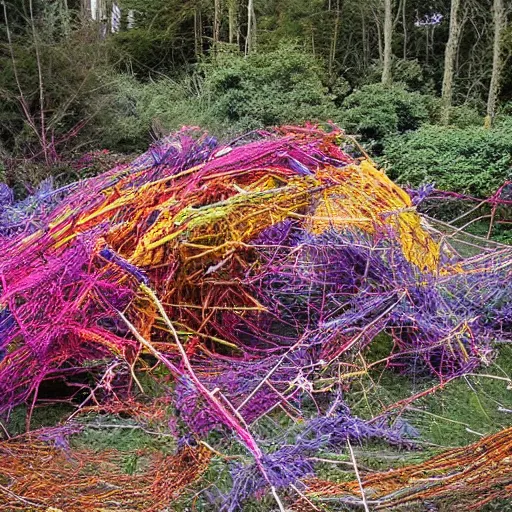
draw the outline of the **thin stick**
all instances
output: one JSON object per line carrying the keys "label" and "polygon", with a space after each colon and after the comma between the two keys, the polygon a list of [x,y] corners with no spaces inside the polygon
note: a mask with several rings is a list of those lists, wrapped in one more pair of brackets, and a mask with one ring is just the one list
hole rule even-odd
{"label": "thin stick", "polygon": [[280,499],[274,486],[272,484],[271,486],[271,491],[274,498],[279,508],[280,512],[286,512],[286,510]]}
{"label": "thin stick", "polygon": [[370,512],[366,499],[362,482],[358,469],[355,457],[349,438],[347,436],[347,443],[350,453],[357,480],[360,488],[362,499],[363,504],[365,511],[366,512]]}
{"label": "thin stick", "polygon": [[26,499],[16,494],[7,488],[1,485],[0,486],[0,490],[18,501],[26,504],[31,506],[32,507],[42,508],[46,508],[46,506],[41,504],[36,503]]}

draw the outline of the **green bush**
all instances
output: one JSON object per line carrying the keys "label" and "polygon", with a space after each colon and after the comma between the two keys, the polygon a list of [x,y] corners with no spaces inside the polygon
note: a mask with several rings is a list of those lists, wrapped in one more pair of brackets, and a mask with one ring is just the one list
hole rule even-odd
{"label": "green bush", "polygon": [[117,151],[140,151],[145,149],[150,141],[151,132],[158,137],[187,125],[200,126],[225,139],[247,130],[286,123],[301,123],[308,120],[325,120],[335,116],[336,110],[335,104],[322,83],[320,69],[314,58],[289,45],[272,52],[251,55],[247,58],[232,52],[219,54],[215,60],[201,64],[195,73],[176,80],[165,78],[155,81],[141,82],[132,77],[122,76],[115,79],[112,88],[113,98],[108,108],[104,109],[95,124],[97,131],[95,138],[102,141],[104,147]]}
{"label": "green bush", "polygon": [[218,133],[218,128],[211,120],[207,108],[203,103],[200,91],[195,91],[189,80],[174,81],[166,78],[153,82],[142,83],[132,77],[126,76],[115,77],[113,88],[115,92],[111,103],[102,113],[95,124],[96,133],[95,138],[102,141],[102,147],[120,152],[138,152],[145,151],[153,138],[159,138],[172,131],[180,129],[183,125],[191,125],[204,127]]}
{"label": "green bush", "polygon": [[389,139],[386,144],[382,161],[387,168],[391,177],[399,182],[417,186],[423,183],[435,183],[438,188],[471,194],[477,196],[487,196],[497,189],[505,180],[511,178],[512,152],[512,117],[490,130],[480,127],[461,128],[434,126],[425,126],[417,131]]}
{"label": "green bush", "polygon": [[385,86],[381,84],[373,84],[365,86],[349,95],[344,101],[341,116],[341,124],[349,132],[360,134],[364,142],[372,148],[375,152],[379,153],[384,139],[392,135],[404,133],[418,128],[429,120],[432,98],[415,92],[409,92],[401,85]]}
{"label": "green bush", "polygon": [[[395,84],[400,84],[409,91],[415,91],[425,93],[432,93],[432,86],[431,82],[425,80],[423,67],[417,59],[407,60],[395,58],[392,63],[392,76]],[[358,83],[361,87],[366,84],[375,84],[380,82],[383,70],[383,64],[381,60],[377,60],[370,65],[367,71]]]}
{"label": "green bush", "polygon": [[450,125],[460,128],[465,128],[473,126],[482,126],[484,123],[484,117],[475,109],[470,106],[466,105],[461,105],[452,107],[450,113]]}
{"label": "green bush", "polygon": [[[451,106],[449,114],[449,126],[460,128],[465,128],[473,126],[484,126],[484,117],[475,106],[472,106],[468,104],[463,104],[465,105]],[[432,124],[441,124],[442,106],[442,102],[441,98],[433,98],[431,105],[431,120]]]}
{"label": "green bush", "polygon": [[239,131],[249,129],[288,123],[298,123],[308,120],[325,120],[334,116],[336,108],[322,82],[321,69],[315,58],[294,46],[285,45],[272,52],[253,54],[246,58],[242,56],[229,56],[205,68],[205,89],[211,109],[211,114],[221,122]]}

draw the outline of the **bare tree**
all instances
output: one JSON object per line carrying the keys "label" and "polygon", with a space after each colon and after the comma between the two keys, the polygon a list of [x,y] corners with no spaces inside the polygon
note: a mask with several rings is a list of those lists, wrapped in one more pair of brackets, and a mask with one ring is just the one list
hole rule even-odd
{"label": "bare tree", "polygon": [[384,85],[390,85],[392,82],[392,34],[393,30],[392,7],[392,0],[384,0],[384,53],[382,79],[381,80]]}
{"label": "bare tree", "polygon": [[[30,33],[31,50],[35,59],[37,88],[33,91],[32,77],[21,75],[15,50],[16,46],[13,41],[6,2],[0,0],[4,18],[7,47],[11,61],[13,78],[17,91],[1,90],[2,98],[19,106],[24,123],[29,127],[37,142],[31,140],[23,144],[23,156],[32,160],[38,160],[42,158],[47,165],[52,165],[58,158],[58,150],[62,148],[80,132],[101,109],[91,111],[74,124],[66,128],[68,118],[77,104],[77,100],[85,95],[96,96],[103,88],[107,89],[110,84],[99,85],[97,81],[93,80],[93,85],[88,85],[99,63],[104,61],[104,54],[100,52],[86,53],[86,59],[79,59],[82,65],[77,66],[78,77],[72,88],[55,98],[47,89],[52,89],[51,73],[45,74],[47,70],[52,70],[53,60],[47,50],[50,44],[56,45],[50,33],[55,27],[40,23],[48,18],[35,18],[34,0],[28,0],[28,11],[24,20]],[[69,47],[54,46],[54,53],[72,63],[76,57],[69,52]],[[60,25],[65,31],[68,19],[59,19]],[[60,8],[58,3],[52,7]]]}
{"label": "bare tree", "polygon": [[443,124],[449,124],[450,112],[452,104],[453,90],[454,70],[461,31],[461,25],[459,19],[460,0],[452,0],[451,3],[450,17],[449,36],[445,52],[444,72],[442,86],[442,113],[441,120]]}
{"label": "bare tree", "polygon": [[502,48],[503,32],[505,24],[505,12],[503,2],[503,0],[494,0],[493,7],[494,36],[493,51],[493,62],[491,79],[488,96],[487,107],[486,126],[491,126],[494,120],[496,104],[503,64],[502,59]]}
{"label": "bare tree", "polygon": [[9,50],[12,63],[12,68],[14,77],[19,93],[18,100],[26,122],[31,128],[38,140],[40,145],[44,152],[45,158],[47,160],[47,154],[46,150],[47,148],[46,141],[42,136],[37,126],[35,118],[31,115],[29,103],[23,90],[19,76],[17,65],[17,61],[14,54],[14,46],[12,42],[10,27],[6,3],[4,0],[1,4],[3,8],[3,11]]}

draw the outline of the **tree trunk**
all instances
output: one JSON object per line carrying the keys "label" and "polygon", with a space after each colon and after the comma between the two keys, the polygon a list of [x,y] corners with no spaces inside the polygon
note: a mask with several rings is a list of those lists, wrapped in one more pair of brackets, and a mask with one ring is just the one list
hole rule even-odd
{"label": "tree trunk", "polygon": [[63,0],[60,4],[60,11],[59,16],[62,23],[63,30],[65,37],[69,36],[71,30],[70,17],[70,12],[68,4],[68,0]]}
{"label": "tree trunk", "polygon": [[256,31],[257,29],[255,12],[254,7],[254,0],[248,0],[248,22],[246,43],[245,47],[245,51],[246,55],[250,53],[255,50],[256,46]]}
{"label": "tree trunk", "polygon": [[376,23],[377,33],[378,47],[379,63],[383,63],[383,53],[382,42],[381,25],[379,19],[374,15]]}
{"label": "tree trunk", "polygon": [[340,10],[340,0],[336,0],[336,12],[334,24],[333,33],[331,41],[331,45],[329,57],[329,63],[328,68],[329,74],[329,78],[332,79],[334,75],[334,64],[336,57],[339,29],[341,13]]}
{"label": "tree trunk", "polygon": [[385,13],[384,16],[384,57],[382,77],[382,83],[389,86],[392,82],[392,34],[393,30],[392,9],[392,0],[384,0]]}
{"label": "tree trunk", "polygon": [[362,31],[362,37],[363,49],[362,53],[363,57],[363,67],[362,65],[363,70],[367,70],[369,58],[370,53],[366,25],[365,13],[362,6],[360,6],[361,15]]}
{"label": "tree trunk", "polygon": [[406,1],[404,0],[402,4],[402,14],[403,36],[403,59],[406,60],[407,58],[408,35],[407,28],[407,22]]}
{"label": "tree trunk", "polygon": [[202,53],[202,22],[201,9],[198,3],[195,8],[194,15],[194,35],[195,55],[197,59]]}
{"label": "tree trunk", "polygon": [[214,13],[213,36],[213,48],[215,54],[218,49],[218,45],[220,38],[221,13],[221,0],[214,0]]}
{"label": "tree trunk", "polygon": [[490,127],[492,125],[495,115],[495,110],[501,75],[502,67],[502,43],[503,31],[505,24],[505,15],[503,3],[503,0],[494,0],[493,7],[494,36],[493,53],[493,62],[491,79],[488,96],[487,109],[486,126]]}
{"label": "tree trunk", "polygon": [[239,32],[238,19],[238,0],[229,0],[228,8],[229,30],[229,43],[234,44],[238,39]]}
{"label": "tree trunk", "polygon": [[448,124],[450,119],[450,112],[452,104],[453,89],[454,69],[455,60],[459,43],[461,28],[458,16],[460,5],[460,0],[451,0],[449,36],[445,52],[444,73],[442,87],[442,113],[441,120],[443,124]]}

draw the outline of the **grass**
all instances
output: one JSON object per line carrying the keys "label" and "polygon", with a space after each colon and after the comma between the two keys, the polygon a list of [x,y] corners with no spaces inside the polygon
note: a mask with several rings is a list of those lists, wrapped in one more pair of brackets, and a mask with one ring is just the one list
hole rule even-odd
{"label": "grass", "polygon": [[[421,439],[440,447],[460,446],[476,441],[479,437],[493,433],[512,425],[512,407],[512,393],[509,388],[512,383],[512,347],[503,345],[497,358],[489,367],[480,369],[475,375],[465,376],[450,382],[442,389],[424,398],[419,399],[403,411],[402,417],[420,432]],[[427,378],[419,379],[398,374],[388,369],[375,370],[355,384],[353,391],[346,396],[354,412],[364,417],[371,417],[379,412],[377,404],[381,406],[389,405],[434,386],[437,382]]]}
{"label": "grass", "polygon": [[[58,404],[48,404],[41,406],[35,407],[32,416],[30,424],[30,428],[34,430],[39,428],[55,426],[75,410],[70,404],[56,403]],[[27,405],[20,405],[13,410],[9,417],[8,421],[4,423],[5,427],[11,436],[15,436],[26,432]]]}

